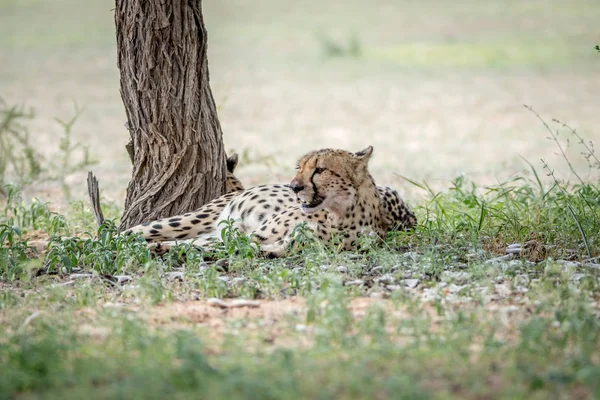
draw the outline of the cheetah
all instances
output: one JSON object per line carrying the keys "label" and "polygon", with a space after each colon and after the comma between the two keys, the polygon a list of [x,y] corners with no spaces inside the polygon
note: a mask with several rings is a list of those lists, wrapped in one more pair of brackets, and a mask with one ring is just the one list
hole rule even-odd
{"label": "cheetah", "polygon": [[[417,221],[415,215],[402,199],[397,191],[391,187],[378,185],[377,188],[381,202],[380,211],[383,219],[388,227],[388,231],[403,230],[407,230],[413,227]],[[227,160],[227,169],[226,194],[241,191],[245,189],[240,180],[234,175],[234,171],[238,163],[238,157],[237,153],[233,153]],[[281,208],[281,196],[263,196],[260,201],[264,210],[272,212],[279,212]],[[255,187],[262,194],[271,190],[286,192],[291,196],[285,196],[289,201],[293,202],[294,195],[289,185],[275,184],[266,184]],[[226,200],[213,205],[211,209],[216,221],[218,215],[226,206],[233,196],[227,196]],[[159,237],[155,240],[169,240],[174,238],[172,232],[169,237],[167,232],[167,237]],[[195,210],[188,214],[196,213],[200,210]]]}
{"label": "cheetah", "polygon": [[[370,146],[360,152],[352,153],[342,150],[325,149],[312,152],[302,157],[298,164],[298,173],[289,185],[277,184],[255,186],[246,190],[228,193],[192,212],[139,225],[129,229],[124,233],[140,233],[149,241],[186,241],[201,246],[220,236],[223,220],[233,219],[242,233],[252,234],[264,254],[278,256],[287,249],[293,228],[304,221],[320,240],[327,241],[334,234],[342,238],[342,248],[349,250],[353,248],[355,240],[360,233],[371,232],[380,237],[393,228],[410,229],[416,222],[414,215],[394,189],[376,186],[366,166],[374,148]],[[235,165],[230,170],[228,162],[228,171],[233,172]]]}

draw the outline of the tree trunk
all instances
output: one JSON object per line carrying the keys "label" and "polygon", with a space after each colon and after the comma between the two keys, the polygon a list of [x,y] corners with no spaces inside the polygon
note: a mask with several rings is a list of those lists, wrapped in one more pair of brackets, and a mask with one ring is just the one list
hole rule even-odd
{"label": "tree trunk", "polygon": [[127,147],[134,168],[127,192],[120,229],[126,229],[142,222],[174,215],[197,208],[225,192],[226,160],[216,108],[210,87],[207,56],[207,33],[204,26],[200,0],[116,0],[115,19],[117,43],[118,67],[120,71],[121,94],[125,107],[131,140]]}

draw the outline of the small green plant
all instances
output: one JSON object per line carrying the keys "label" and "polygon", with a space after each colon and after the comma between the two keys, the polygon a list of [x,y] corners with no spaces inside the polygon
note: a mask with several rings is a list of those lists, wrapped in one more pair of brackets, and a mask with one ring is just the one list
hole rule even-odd
{"label": "small green plant", "polygon": [[19,300],[16,295],[16,294],[9,290],[3,290],[0,294],[0,310],[13,307],[19,304]]}
{"label": "small green plant", "polygon": [[[559,131],[551,129],[548,123],[530,106],[524,105],[528,110],[533,113],[546,129],[550,135],[549,139],[555,142],[570,171],[578,179],[578,184],[573,186],[558,179],[551,167],[542,159],[541,162],[546,173],[551,178],[557,191],[556,201],[560,201],[568,213],[577,229],[588,258],[592,258],[592,250],[591,246],[598,243],[590,243],[590,233],[598,233],[600,226],[600,190],[597,186],[584,181],[576,170],[567,156],[559,139]],[[576,137],[577,141],[583,148],[582,154],[586,160],[590,169],[600,169],[600,161],[595,153],[593,143],[585,141],[577,131],[566,124],[554,119],[553,122],[557,123],[563,128],[567,128],[571,135]],[[575,189],[574,196],[569,193],[570,189]]]}
{"label": "small green plant", "polygon": [[[56,181],[60,183],[67,198],[70,198],[70,190],[66,182],[67,175],[87,167],[95,163],[89,154],[89,148],[73,141],[72,134],[74,125],[82,111],[77,106],[75,115],[67,121],[58,118],[54,119],[63,129],[63,135],[59,141],[59,151],[61,155],[56,163],[52,161],[46,165],[41,154],[36,150],[35,146],[31,143],[26,123],[33,119],[35,114],[32,109],[26,110],[24,106],[8,106],[4,100],[0,97],[0,194],[6,195],[5,185],[10,182],[15,183],[18,188],[31,184],[43,178]],[[81,160],[73,162],[76,150],[81,150]]]}
{"label": "small green plant", "polygon": [[351,338],[349,330],[352,326],[353,320],[352,316],[348,307],[348,295],[340,284],[334,281],[323,280],[321,284],[321,290],[310,296],[307,303],[308,307],[306,315],[306,324],[315,324],[318,328],[318,339],[323,343],[342,342]]}
{"label": "small green plant", "polygon": [[229,256],[236,256],[243,259],[254,258],[259,254],[259,247],[252,239],[252,237],[244,234],[235,226],[235,220],[230,219],[219,222],[224,227],[221,231],[221,238],[225,254]]}
{"label": "small green plant", "polygon": [[145,241],[137,235],[117,235],[117,228],[113,221],[107,220],[98,229],[96,237],[86,232],[87,239],[73,237],[67,238],[55,237],[51,238],[50,250],[46,257],[46,264],[50,272],[55,271],[62,272],[62,268],[71,273],[74,267],[89,268],[105,275],[120,273],[129,268],[139,268],[151,261],[150,251]]}
{"label": "small green plant", "polygon": [[330,36],[324,35],[318,35],[317,38],[321,46],[324,55],[331,58],[342,58],[346,57],[357,58],[361,56],[363,52],[361,43],[357,34],[353,33],[347,38],[346,43],[342,41],[337,40]]}
{"label": "small green plant", "polygon": [[193,268],[199,265],[204,259],[203,252],[192,244],[185,243],[181,243],[169,248],[168,252],[161,257],[165,265],[170,266],[180,266],[184,265],[188,268]]}
{"label": "small green plant", "polygon": [[[57,118],[53,119],[63,128],[63,135],[59,141],[59,150],[61,154],[57,163],[51,163],[50,170],[55,172],[49,177],[60,183],[64,193],[67,198],[71,198],[70,188],[66,182],[66,177],[70,174],[84,169],[98,162],[91,158],[89,152],[89,147],[73,141],[72,135],[73,131],[73,126],[83,111],[75,104],[75,115],[68,120],[64,120]],[[74,154],[77,150],[81,150],[81,159],[73,164]]]}
{"label": "small green plant", "polygon": [[0,280],[13,280],[19,277],[23,271],[23,265],[27,260],[28,251],[31,251],[26,240],[21,239],[21,232],[19,228],[15,226],[11,226],[4,224],[0,224]]}
{"label": "small green plant", "polygon": [[59,234],[66,234],[68,229],[68,225],[64,216],[49,209],[48,203],[43,203],[35,198],[28,206],[23,200],[16,186],[12,185],[5,185],[6,203],[0,217],[0,223],[17,226],[23,231],[34,230],[41,230],[46,232],[50,235]]}
{"label": "small green plant", "polygon": [[8,106],[5,100],[0,97],[0,194],[6,194],[4,185],[13,180],[19,186],[30,183],[39,177],[42,170],[39,154],[31,143],[26,124],[35,117],[32,109],[27,110],[24,106]]}
{"label": "small green plant", "polygon": [[318,241],[314,234],[313,229],[309,228],[307,222],[302,222],[302,223],[295,225],[291,232],[290,249],[293,247],[297,250],[301,250],[307,248],[313,247]]}

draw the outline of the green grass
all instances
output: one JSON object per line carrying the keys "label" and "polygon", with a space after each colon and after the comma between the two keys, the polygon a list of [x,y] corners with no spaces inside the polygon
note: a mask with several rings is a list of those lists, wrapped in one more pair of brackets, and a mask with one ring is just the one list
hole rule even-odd
{"label": "green grass", "polygon": [[[211,46],[218,60],[222,54],[260,53],[276,63],[296,64],[299,58],[311,64],[322,54],[338,53],[341,44],[350,46],[351,59],[364,52],[362,60],[374,65],[390,63],[416,70],[455,68],[485,68],[489,67],[531,69],[542,67],[560,69],[566,66],[594,64],[589,55],[595,43],[593,33],[600,11],[600,6],[590,0],[578,0],[566,6],[561,1],[495,2],[462,1],[459,5],[451,5],[437,1],[390,3],[386,2],[366,3],[357,1],[323,6],[321,2],[313,0],[302,4],[271,2],[261,5],[261,12],[257,13],[251,4],[224,5],[209,2],[204,5],[207,27],[211,35]],[[102,0],[83,3],[72,0],[52,3],[36,0],[22,1],[0,0],[0,49],[8,50],[17,57],[29,57],[32,50],[42,54],[49,52],[90,57],[90,49],[105,49],[114,45],[113,4]],[[27,21],[27,29],[23,28],[23,21]]]}
{"label": "green grass", "polygon": [[[520,38],[515,39],[486,41],[410,42],[372,48],[366,54],[367,59],[393,63],[400,66],[419,68],[477,68],[481,69],[500,68],[543,68],[570,65],[575,57],[583,52],[578,48],[569,43],[550,42],[541,40],[537,42],[525,41]],[[587,58],[591,58],[589,54]]]}
{"label": "green grass", "polygon": [[[178,246],[156,259],[137,237],[115,237],[114,223],[108,222],[93,233],[77,239],[55,236],[42,264],[28,265],[26,243],[18,238],[34,228],[59,233],[93,221],[89,212],[62,218],[60,226],[47,222],[56,216],[38,205],[6,206],[0,236],[9,241],[0,253],[0,273],[3,281],[0,294],[0,362],[6,372],[0,376],[0,393],[21,398],[104,398],[108,397],[149,398],[497,398],[600,397],[599,242],[600,185],[596,182],[570,184],[556,180],[550,188],[542,185],[534,168],[532,174],[484,188],[459,177],[448,190],[433,193],[425,183],[412,182],[429,194],[415,207],[420,221],[414,233],[391,233],[382,246],[365,237],[359,253],[337,253],[303,235],[304,248],[286,258],[273,260],[258,259],[252,245],[232,227],[224,231],[224,244],[209,254],[189,246]],[[210,297],[286,301],[304,298],[303,303],[277,316],[259,310],[257,314],[221,315],[219,325],[199,323],[208,312],[168,311],[169,304],[202,305]],[[508,244],[521,243],[526,250],[512,258],[502,256]],[[90,278],[69,278],[73,273],[91,273]]]}
{"label": "green grass", "polygon": [[[307,309],[281,323],[279,337],[287,337],[288,345],[272,345],[260,331],[255,337],[244,330],[245,323],[230,322],[217,347],[205,329],[190,323],[183,329],[158,329],[131,311],[97,308],[95,314],[76,312],[94,306],[83,300],[85,291],[82,285],[52,293],[47,287],[20,299],[5,294],[3,304],[3,331],[0,356],[5,373],[0,377],[1,393],[36,399],[40,393],[46,398],[78,398],[84,394],[92,398],[120,397],[135,398],[373,398],[481,398],[546,398],[550,396],[571,397],[576,393],[597,397],[600,393],[598,350],[600,331],[597,310],[589,306],[589,292],[572,288],[556,269],[545,269],[529,287],[527,298],[534,300],[524,309],[508,313],[501,308],[511,309],[508,298],[500,302],[500,309],[486,311],[476,302],[441,302],[434,313],[417,303],[408,295],[399,296],[388,304],[374,305],[359,318],[354,318],[348,305],[355,293],[334,279],[319,279],[329,285],[307,296]],[[106,286],[99,284],[89,290],[102,297],[114,295]],[[40,313],[31,314],[32,304]],[[400,318],[393,310],[403,310]],[[507,317],[517,321],[507,324]]]}
{"label": "green grass", "polygon": [[[207,250],[179,244],[158,258],[140,237],[117,235],[115,218],[120,212],[112,205],[106,223],[96,228],[91,211],[80,201],[71,202],[67,214],[56,213],[47,202],[24,201],[16,186],[3,186],[4,199],[0,207],[0,356],[0,398],[108,398],[414,398],[557,398],[600,397],[600,235],[600,182],[581,178],[584,174],[574,170],[554,129],[543,120],[576,180],[569,183],[544,162],[540,171],[525,160],[530,172],[490,186],[479,185],[462,176],[452,181],[447,189],[435,192],[426,182],[407,181],[423,192],[424,198],[413,206],[420,222],[412,232],[391,232],[381,244],[372,237],[362,237],[357,252],[337,252],[333,247],[315,241],[305,227],[294,230],[300,248],[281,259],[261,259],[254,244],[227,222],[220,243]],[[592,173],[600,168],[592,143],[563,123],[555,122],[580,150]],[[207,298],[260,300],[257,309],[217,311],[205,302]],[[39,247],[39,238],[49,238],[48,245]],[[549,176],[550,184],[543,184],[542,172]],[[506,256],[507,248],[521,252]]]}

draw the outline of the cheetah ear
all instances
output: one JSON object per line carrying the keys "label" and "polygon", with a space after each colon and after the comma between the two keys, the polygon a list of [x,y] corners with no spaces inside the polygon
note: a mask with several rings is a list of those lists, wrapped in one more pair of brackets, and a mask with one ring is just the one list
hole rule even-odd
{"label": "cheetah ear", "polygon": [[238,163],[238,155],[237,153],[233,153],[232,155],[227,158],[227,170],[231,173],[233,173]]}
{"label": "cheetah ear", "polygon": [[360,160],[368,161],[373,151],[373,146],[368,146],[368,147],[360,151],[355,153],[355,157],[356,157]]}

